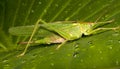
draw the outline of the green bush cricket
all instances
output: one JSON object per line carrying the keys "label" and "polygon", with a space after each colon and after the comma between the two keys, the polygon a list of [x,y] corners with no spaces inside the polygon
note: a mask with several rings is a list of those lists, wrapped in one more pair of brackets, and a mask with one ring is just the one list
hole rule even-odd
{"label": "green bush cricket", "polygon": [[[94,23],[90,22],[83,22],[67,21],[61,21],[50,23],[45,22],[45,21],[41,19],[37,21],[39,23],[40,22],[44,24],[40,24],[36,27],[37,26],[33,27],[35,26],[25,26],[13,27],[9,29],[9,32],[13,35],[17,35],[17,36],[21,35],[25,35],[27,34],[32,35],[30,34],[35,35],[33,34],[37,32],[35,32],[37,29],[37,31],[41,29],[44,29],[45,32],[43,34],[46,34],[46,32],[49,33],[45,36],[42,37],[44,37],[43,39],[39,39],[34,41],[32,41],[32,36],[28,42],[20,42],[20,44],[27,44],[26,48],[25,49],[22,54],[18,55],[20,56],[24,55],[26,52],[29,45],[30,44],[45,44],[58,43],[62,43],[55,49],[58,49],[64,44],[68,41],[69,41],[81,38],[83,34],[86,35],[90,35],[99,33],[110,30],[115,30],[119,28],[120,27],[106,28],[99,28],[99,27],[110,23],[114,21],[112,20],[104,22],[98,22]],[[29,30],[30,31],[26,31],[28,28]],[[18,31],[19,31],[19,33],[15,32]],[[41,34],[37,34],[40,35],[41,35]],[[23,29],[27,29],[25,30]],[[34,32],[33,30],[34,29]]]}

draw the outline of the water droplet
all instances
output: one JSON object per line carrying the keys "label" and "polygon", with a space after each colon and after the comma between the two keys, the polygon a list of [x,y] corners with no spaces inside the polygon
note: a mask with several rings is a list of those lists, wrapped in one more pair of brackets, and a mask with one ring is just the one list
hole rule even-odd
{"label": "water droplet", "polygon": [[109,42],[113,42],[113,40],[109,40]]}
{"label": "water droplet", "polygon": [[4,59],[3,62],[4,63],[8,62],[8,59]]}
{"label": "water droplet", "polygon": [[94,48],[96,46],[93,45],[91,46],[90,47],[90,48]]}
{"label": "water droplet", "polygon": [[105,20],[107,18],[104,16],[100,18],[102,19],[100,20]]}
{"label": "water droplet", "polygon": [[99,53],[102,54],[102,51],[100,49]]}
{"label": "water droplet", "polygon": [[4,68],[2,69],[12,69],[10,64],[8,63],[4,63],[4,67],[3,65]]}
{"label": "water droplet", "polygon": [[77,45],[76,43],[75,48],[78,48],[78,44]]}
{"label": "water droplet", "polygon": [[32,57],[33,58],[37,57],[37,54],[33,54]]}
{"label": "water droplet", "polygon": [[120,40],[118,40],[118,43],[120,43]]}
{"label": "water droplet", "polygon": [[4,65],[4,69],[10,69],[10,65],[8,63]]}
{"label": "water droplet", "polygon": [[55,53],[54,52],[50,52],[51,55]]}
{"label": "water droplet", "polygon": [[115,50],[117,51],[115,52],[120,52],[119,48]]}
{"label": "water droplet", "polygon": [[108,1],[112,3],[114,1],[115,0],[110,0]]}
{"label": "water droplet", "polygon": [[101,60],[103,60],[103,57],[100,57]]}
{"label": "water droplet", "polygon": [[54,5],[57,7],[60,5],[56,4]]}
{"label": "water droplet", "polygon": [[48,12],[46,11],[48,10],[44,10],[44,13]]}
{"label": "water droplet", "polygon": [[116,64],[117,65],[119,65],[119,61],[117,59]]}
{"label": "water droplet", "polygon": [[93,64],[93,68],[96,68],[95,64],[94,66]]}
{"label": "water droplet", "polygon": [[93,56],[89,55],[89,59],[90,58]]}
{"label": "water droplet", "polygon": [[113,40],[108,40],[108,43],[111,44],[113,43]]}
{"label": "water droplet", "polygon": [[42,4],[43,3],[39,1],[38,4]]}
{"label": "water droplet", "polygon": [[[49,46],[45,46],[46,50],[48,47]],[[48,42],[48,44],[49,44],[49,43]]]}
{"label": "water droplet", "polygon": [[26,3],[22,3],[23,6],[26,6]]}
{"label": "water droplet", "polygon": [[67,56],[71,56],[71,54],[67,54]]}
{"label": "water droplet", "polygon": [[76,44],[74,45],[75,49],[73,55],[74,58],[76,58],[79,53],[79,51],[80,49],[78,44]]}
{"label": "water droplet", "polygon": [[110,46],[111,46],[111,45],[113,42],[113,40],[108,40],[106,44]]}
{"label": "water droplet", "polygon": [[21,63],[25,63],[26,61],[27,60],[22,60]]}
{"label": "water droplet", "polygon": [[79,6],[83,5],[81,4],[81,3],[77,5]]}
{"label": "water droplet", "polygon": [[83,59],[79,60],[82,62],[83,62]]}
{"label": "water droplet", "polygon": [[54,63],[51,63],[51,66],[54,66]]}
{"label": "water droplet", "polygon": [[110,16],[108,15],[103,16],[106,18]]}
{"label": "water droplet", "polygon": [[109,46],[109,49],[112,49],[112,46]]}
{"label": "water droplet", "polygon": [[76,44],[75,46],[75,50],[76,52],[79,51],[79,45]]}
{"label": "water droplet", "polygon": [[31,10],[32,13],[34,13],[34,10]]}
{"label": "water droplet", "polygon": [[89,7],[88,7],[89,10],[93,8]]}
{"label": "water droplet", "polygon": [[113,34],[111,35],[115,37],[119,36],[119,33],[115,33]]}
{"label": "water droplet", "polygon": [[93,44],[92,41],[89,41],[88,44]]}
{"label": "water droplet", "polygon": [[78,52],[74,52],[73,57],[76,58],[79,53]]}
{"label": "water droplet", "polygon": [[68,11],[65,11],[65,13],[68,13]]}
{"label": "water droplet", "polygon": [[75,54],[72,56],[75,58],[78,56]]}

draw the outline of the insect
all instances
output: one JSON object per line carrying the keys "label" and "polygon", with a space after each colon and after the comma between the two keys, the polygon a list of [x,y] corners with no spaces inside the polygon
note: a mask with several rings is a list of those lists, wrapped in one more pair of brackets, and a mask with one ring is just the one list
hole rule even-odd
{"label": "insect", "polygon": [[[35,32],[35,36],[36,35],[41,37],[39,37],[40,39],[28,41],[26,42],[21,42],[18,44],[45,44],[58,43],[62,43],[55,49],[58,49],[64,44],[68,41],[69,41],[81,38],[83,34],[84,35],[91,35],[99,33],[110,30],[115,30],[119,28],[120,27],[106,28],[99,28],[102,26],[106,24],[108,24],[114,21],[112,20],[104,22],[98,22],[94,23],[90,22],[84,22],[68,21],[61,21],[50,23],[45,22],[45,21],[41,19],[37,22],[40,22],[44,24],[40,24],[36,27],[38,27],[37,30],[37,32]],[[23,26],[13,27],[9,29],[9,31],[12,35],[23,36],[29,36],[33,33],[34,25],[30,26]],[[24,55],[28,47],[29,46],[27,46],[22,54],[23,55]]]}

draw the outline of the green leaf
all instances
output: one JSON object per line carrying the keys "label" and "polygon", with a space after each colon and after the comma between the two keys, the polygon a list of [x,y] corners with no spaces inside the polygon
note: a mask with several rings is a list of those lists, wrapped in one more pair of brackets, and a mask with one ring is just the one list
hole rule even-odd
{"label": "green leaf", "polygon": [[22,26],[31,25],[35,25],[36,21],[41,18],[42,19],[49,23],[49,22],[62,21],[67,21],[65,20],[71,21],[92,22],[101,21],[101,22],[114,19],[115,21],[112,23],[104,27],[113,27],[120,26],[120,0],[0,0],[0,69],[116,69],[120,68],[120,54],[119,56],[120,48],[120,30],[113,31],[109,31],[94,35],[88,36],[84,36],[78,40],[70,41],[63,45],[59,50],[55,50],[56,48],[59,44],[53,44],[47,45],[47,44],[30,47],[29,48],[24,56],[20,57],[15,57],[24,51],[25,45],[18,45],[17,43],[21,41],[25,41],[29,39],[26,37],[22,37],[12,36],[8,31],[10,27]]}

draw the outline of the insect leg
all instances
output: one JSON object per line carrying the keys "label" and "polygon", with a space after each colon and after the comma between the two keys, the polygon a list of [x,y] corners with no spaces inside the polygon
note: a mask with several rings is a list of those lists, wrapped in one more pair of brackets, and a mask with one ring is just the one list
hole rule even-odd
{"label": "insect leg", "polygon": [[86,35],[96,34],[106,31],[111,30],[115,30],[120,29],[119,25],[118,27],[110,28],[98,28],[91,31],[86,31],[88,32],[84,34]]}
{"label": "insect leg", "polygon": [[93,23],[96,24],[91,28],[94,29],[98,27],[102,26],[106,24],[108,24],[114,21],[114,18],[113,20],[102,22]]}
{"label": "insect leg", "polygon": [[37,21],[32,33],[28,42],[23,52],[19,55],[17,57],[23,56],[27,51],[27,50],[30,45],[31,41],[33,37],[36,32],[37,28],[38,30],[38,25],[40,21],[39,19],[38,21]]}
{"label": "insect leg", "polygon": [[69,40],[65,40],[65,41],[61,43],[61,44],[57,46],[56,50],[57,50]]}

